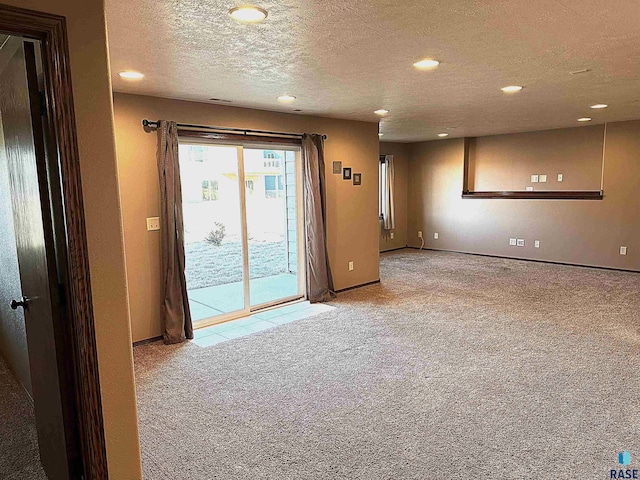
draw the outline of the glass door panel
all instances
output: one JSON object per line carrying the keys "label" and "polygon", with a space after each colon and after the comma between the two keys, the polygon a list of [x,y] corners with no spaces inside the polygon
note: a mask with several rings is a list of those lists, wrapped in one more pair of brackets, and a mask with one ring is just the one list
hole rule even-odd
{"label": "glass door panel", "polygon": [[299,222],[297,205],[299,196],[298,164],[295,151],[244,147],[243,152],[245,180],[246,216],[248,243],[250,306],[253,310],[257,306],[265,306],[301,296],[301,279],[298,266],[299,258],[298,238]]}
{"label": "glass door panel", "polygon": [[246,303],[245,274],[246,264],[243,227],[243,211],[240,185],[242,174],[239,168],[242,149],[234,146],[180,143],[179,152],[185,236],[186,276],[188,295],[193,321],[197,322],[215,317],[226,316],[248,310]]}

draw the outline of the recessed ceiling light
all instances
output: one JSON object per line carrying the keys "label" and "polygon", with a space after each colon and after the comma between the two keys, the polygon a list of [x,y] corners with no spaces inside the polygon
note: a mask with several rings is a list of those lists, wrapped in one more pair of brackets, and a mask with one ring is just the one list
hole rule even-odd
{"label": "recessed ceiling light", "polygon": [[511,85],[513,86],[508,86],[501,88],[502,91],[506,93],[513,93],[521,91],[524,88],[521,86]]}
{"label": "recessed ceiling light", "polygon": [[608,105],[606,104],[597,104],[593,105],[589,108],[596,109],[603,109],[608,107]]}
{"label": "recessed ceiling light", "polygon": [[440,63],[439,61],[432,59],[425,59],[414,63],[413,66],[418,69],[423,70],[431,69],[437,67]]}
{"label": "recessed ceiling light", "polygon": [[588,122],[592,120],[592,118],[588,117],[583,117],[576,120],[579,122]]}
{"label": "recessed ceiling light", "polygon": [[229,15],[235,20],[242,23],[259,23],[265,20],[268,14],[267,11],[259,7],[251,5],[244,5],[229,9]]}
{"label": "recessed ceiling light", "polygon": [[450,134],[446,133],[440,133],[439,132],[438,137],[446,137]]}
{"label": "recessed ceiling light", "polygon": [[381,116],[385,115],[389,113],[389,110],[383,109],[379,109],[375,111],[374,112],[374,113]]}
{"label": "recessed ceiling light", "polygon": [[122,78],[126,79],[135,80],[141,79],[145,76],[142,73],[134,71],[123,71],[118,73],[118,75]]}
{"label": "recessed ceiling light", "polygon": [[291,95],[286,94],[278,97],[277,100],[283,103],[290,103],[296,100],[296,97]]}

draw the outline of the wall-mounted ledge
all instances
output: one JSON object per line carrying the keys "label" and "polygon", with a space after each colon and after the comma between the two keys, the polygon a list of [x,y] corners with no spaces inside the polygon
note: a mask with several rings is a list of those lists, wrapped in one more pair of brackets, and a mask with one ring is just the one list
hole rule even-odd
{"label": "wall-mounted ledge", "polygon": [[558,200],[562,199],[571,200],[603,200],[603,191],[476,191],[478,192],[463,191],[462,198],[493,199],[554,199]]}

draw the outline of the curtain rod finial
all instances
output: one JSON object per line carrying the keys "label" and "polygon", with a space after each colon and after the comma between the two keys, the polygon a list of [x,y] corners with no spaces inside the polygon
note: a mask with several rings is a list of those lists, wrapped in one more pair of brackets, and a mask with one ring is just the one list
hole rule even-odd
{"label": "curtain rod finial", "polygon": [[150,130],[158,128],[160,126],[160,122],[149,121],[148,119],[143,119],[142,121],[142,125],[146,130]]}

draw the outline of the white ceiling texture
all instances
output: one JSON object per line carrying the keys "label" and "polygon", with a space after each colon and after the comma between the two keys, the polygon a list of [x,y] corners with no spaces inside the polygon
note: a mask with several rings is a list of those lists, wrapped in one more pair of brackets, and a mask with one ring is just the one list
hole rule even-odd
{"label": "white ceiling texture", "polygon": [[[375,122],[381,119],[372,111],[383,108],[391,112],[380,120],[384,141],[409,142],[436,139],[438,133],[449,133],[450,137],[475,136],[576,126],[578,117],[593,117],[591,124],[640,118],[640,2],[636,0],[352,0],[256,0],[256,4],[269,12],[263,24],[241,25],[230,18],[227,10],[242,3],[230,0],[106,0],[114,91],[215,103],[211,98],[226,100],[225,105],[322,116]],[[411,65],[424,57],[440,60],[439,68],[420,72]],[[146,74],[142,81],[124,81],[116,72],[132,69]],[[525,86],[520,93],[504,94],[499,88],[509,85]],[[284,93],[298,97],[293,104],[280,104],[276,98]],[[589,105],[607,103],[607,109],[592,110]]]}

